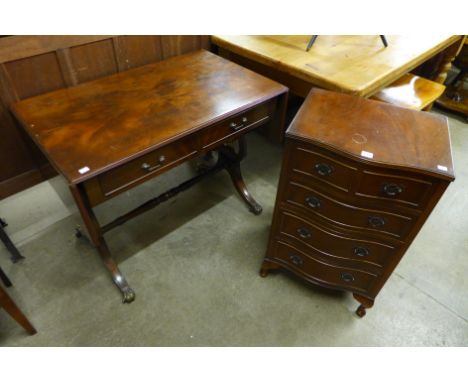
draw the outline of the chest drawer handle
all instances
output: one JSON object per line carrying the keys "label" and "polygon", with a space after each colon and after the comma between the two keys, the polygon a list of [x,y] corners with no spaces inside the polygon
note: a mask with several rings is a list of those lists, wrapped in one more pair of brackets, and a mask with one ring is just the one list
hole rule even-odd
{"label": "chest drawer handle", "polygon": [[350,283],[348,282],[353,282],[354,280],[354,276],[350,273],[341,273],[341,279],[344,281]]}
{"label": "chest drawer handle", "polygon": [[321,176],[328,176],[333,172],[333,168],[329,165],[324,163],[318,163],[314,166],[316,173],[317,173]]}
{"label": "chest drawer handle", "polygon": [[297,232],[300,237],[304,239],[308,239],[312,236],[310,231],[308,229],[301,227],[297,229]]}
{"label": "chest drawer handle", "polygon": [[368,222],[370,226],[375,228],[378,227],[384,226],[385,222],[384,218],[377,216],[369,216],[368,218]]}
{"label": "chest drawer handle", "polygon": [[321,203],[319,199],[313,196],[309,196],[305,198],[305,202],[306,202],[308,206],[314,209],[317,209],[321,207]]}
{"label": "chest drawer handle", "polygon": [[144,170],[148,172],[151,172],[161,167],[161,163],[157,164],[153,166],[147,163],[143,163],[141,167]]}
{"label": "chest drawer handle", "polygon": [[401,188],[398,184],[392,183],[386,183],[388,184],[384,184],[383,189],[384,194],[391,197],[395,196],[401,193],[402,191],[402,186]]}
{"label": "chest drawer handle", "polygon": [[367,248],[363,247],[355,247],[354,250],[353,249],[355,255],[361,257],[367,257],[369,254],[369,250]]}
{"label": "chest drawer handle", "polygon": [[294,265],[301,266],[303,265],[303,259],[299,256],[295,254],[291,254],[290,253],[289,258]]}

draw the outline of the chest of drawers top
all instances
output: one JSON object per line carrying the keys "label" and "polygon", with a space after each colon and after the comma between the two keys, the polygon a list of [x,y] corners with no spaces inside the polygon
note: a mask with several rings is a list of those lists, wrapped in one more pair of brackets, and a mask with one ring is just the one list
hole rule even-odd
{"label": "chest of drawers top", "polygon": [[[20,101],[12,107],[13,113],[60,173],[71,183],[79,183],[185,137],[195,132],[231,119],[230,123],[238,125],[237,116],[287,91],[284,86],[207,51],[200,50],[92,81],[73,87],[52,92]],[[222,126],[209,134],[213,139],[221,133]],[[259,117],[253,112],[252,118]],[[247,115],[240,118],[251,118]]]}
{"label": "chest of drawers top", "polygon": [[287,131],[285,136],[322,147],[356,161],[396,170],[401,169],[450,181],[454,180],[454,173],[448,124],[447,118],[426,112],[419,112],[402,108],[384,103],[313,88]]}

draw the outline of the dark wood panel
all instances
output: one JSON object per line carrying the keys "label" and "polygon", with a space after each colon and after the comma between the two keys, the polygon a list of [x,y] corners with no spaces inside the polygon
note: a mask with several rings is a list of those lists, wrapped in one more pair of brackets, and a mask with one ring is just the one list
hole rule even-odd
{"label": "dark wood panel", "polygon": [[0,102],[3,106],[0,111],[0,199],[33,185],[54,175],[54,171],[32,141],[14,122],[8,110],[9,106],[16,101],[64,87],[69,87],[114,73],[158,61],[164,58],[189,52],[203,47],[208,49],[210,45],[210,36],[10,36],[0,39]]}
{"label": "dark wood panel", "polygon": [[167,58],[178,55],[190,52],[201,48],[201,40],[200,36],[161,36],[163,58]]}
{"label": "dark wood panel", "polygon": [[211,48],[211,36],[207,35],[201,35],[200,38],[200,44],[202,49],[210,50]]}
{"label": "dark wood panel", "polygon": [[73,46],[81,45],[110,38],[113,36],[90,35],[86,36],[86,35],[75,36],[71,35],[65,36],[52,36],[9,36],[1,39],[0,44],[0,63],[12,61],[24,58],[28,58],[66,48]]}
{"label": "dark wood panel", "polygon": [[64,79],[55,53],[52,52],[41,55],[5,63],[5,67],[13,87],[19,99],[23,99],[65,87]]}
{"label": "dark wood panel", "polygon": [[120,36],[114,39],[120,60],[118,60],[120,70],[124,70],[159,61],[162,59],[162,55],[161,40],[160,36]]}
{"label": "dark wood panel", "polygon": [[72,63],[78,82],[81,83],[115,73],[118,71],[117,63],[114,50],[112,39],[105,40],[89,44],[82,45],[70,48],[70,55]]}
{"label": "dark wood panel", "polygon": [[12,121],[11,116],[7,108],[0,102],[0,152],[1,156],[0,165],[0,182],[16,176],[20,173],[29,171],[34,165],[33,160],[24,141]]}
{"label": "dark wood panel", "polygon": [[19,174],[19,175],[12,177],[0,182],[0,199],[2,199],[42,182],[44,178],[40,170],[33,168],[33,169]]}

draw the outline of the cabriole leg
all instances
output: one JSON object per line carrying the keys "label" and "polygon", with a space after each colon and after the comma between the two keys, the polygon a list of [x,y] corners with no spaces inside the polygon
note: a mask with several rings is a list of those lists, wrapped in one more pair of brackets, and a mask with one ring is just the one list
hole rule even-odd
{"label": "cabriole leg", "polygon": [[270,271],[278,270],[280,267],[280,266],[267,260],[264,260],[262,263],[259,273],[261,277],[266,277],[269,275]]}
{"label": "cabriole leg", "polygon": [[127,303],[134,301],[135,297],[135,293],[129,285],[127,281],[119,269],[115,261],[112,257],[106,243],[102,237],[101,239],[101,243],[96,247],[106,267],[111,274],[112,279],[121,292],[123,297],[122,302]]}
{"label": "cabriole leg", "polygon": [[357,308],[356,313],[359,317],[363,317],[366,313],[366,309],[368,309],[372,307],[375,301],[367,297],[357,294],[354,293],[353,296],[361,305]]}
{"label": "cabriole leg", "polygon": [[100,226],[88,201],[85,191],[78,186],[72,185],[70,189],[74,198],[92,241],[96,247],[106,267],[111,274],[112,279],[122,294],[123,299],[122,303],[129,303],[135,300],[135,294],[134,292],[119,269],[109,250],[104,238],[102,235]]}
{"label": "cabriole leg", "polygon": [[243,135],[238,141],[239,145],[239,149],[237,153],[231,146],[224,146],[219,149],[220,160],[225,160],[225,167],[230,176],[234,186],[243,200],[247,205],[249,209],[253,214],[258,215],[262,212],[262,207],[253,197],[248,190],[242,175],[240,165],[241,160],[246,156],[246,145],[245,138]]}

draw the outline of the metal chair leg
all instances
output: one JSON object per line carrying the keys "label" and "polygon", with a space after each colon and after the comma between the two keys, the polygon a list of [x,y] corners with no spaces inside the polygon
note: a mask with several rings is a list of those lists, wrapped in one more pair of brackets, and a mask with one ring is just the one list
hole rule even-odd
{"label": "metal chair leg", "polygon": [[0,278],[5,286],[7,287],[11,287],[12,285],[11,281],[10,280],[3,271],[1,267],[0,269]]}
{"label": "metal chair leg", "polygon": [[5,245],[8,250],[11,254],[11,260],[14,264],[20,260],[24,259],[6,233],[4,229],[7,225],[7,223],[2,219],[0,219],[0,239]]}
{"label": "metal chair leg", "polygon": [[381,40],[385,47],[388,47],[388,43],[385,36],[384,35],[380,35]]}
{"label": "metal chair leg", "polygon": [[312,46],[315,42],[318,36],[319,35],[313,35],[310,40],[306,49],[306,51],[309,51]]}

